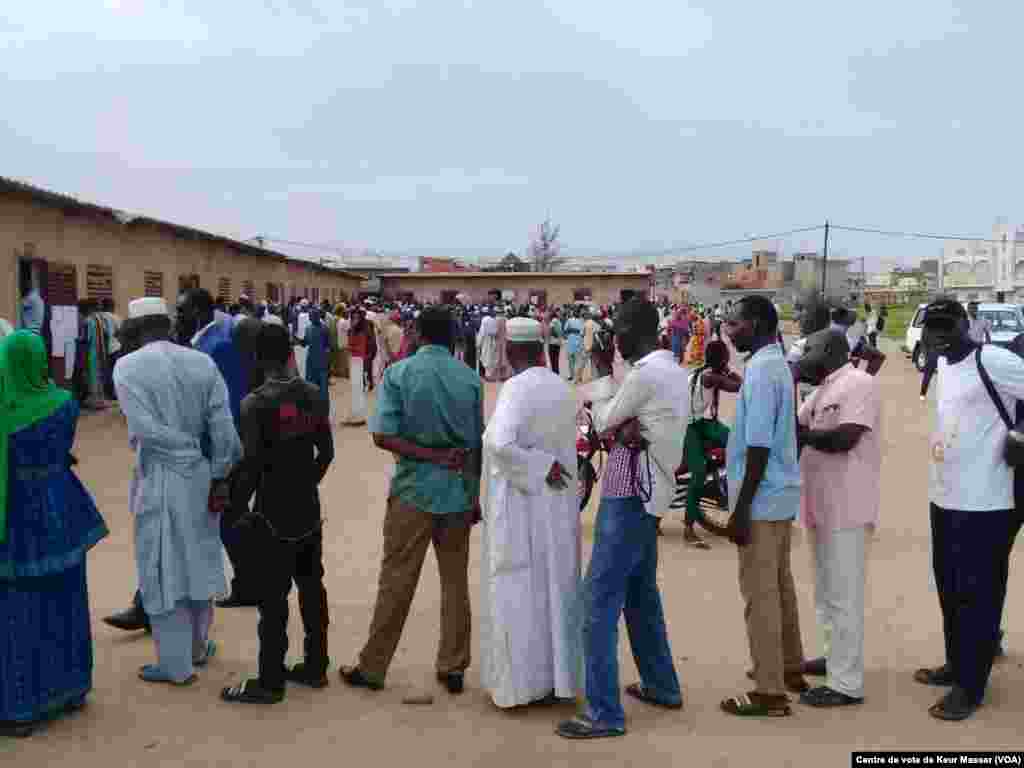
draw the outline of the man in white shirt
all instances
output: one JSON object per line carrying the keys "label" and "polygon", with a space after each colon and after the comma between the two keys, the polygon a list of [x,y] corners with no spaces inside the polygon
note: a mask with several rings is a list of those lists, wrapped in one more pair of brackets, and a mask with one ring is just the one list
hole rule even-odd
{"label": "man in white shirt", "polygon": [[681,454],[686,420],[687,371],[674,360],[671,351],[658,348],[658,311],[646,300],[632,299],[616,315],[615,329],[619,352],[631,366],[620,386],[612,377],[612,350],[600,350],[593,358],[600,378],[586,387],[582,397],[593,402],[594,428],[600,432],[614,430],[617,436],[604,473],[601,502],[597,515],[593,550],[585,582],[584,653],[586,664],[586,710],[578,717],[560,724],[556,732],[565,738],[584,739],[625,735],[625,717],[620,698],[618,660],[618,621],[623,613],[641,680],[625,688],[629,695],[653,706],[676,710],[682,707],[682,695],[669,644],[657,579],[657,520],[668,512],[674,489],[674,472]]}
{"label": "man in white shirt", "polygon": [[954,300],[937,300],[926,308],[925,331],[928,345],[939,355],[936,373],[938,377],[936,427],[931,440],[930,488],[933,564],[943,618],[946,658],[942,667],[917,669],[915,680],[926,685],[951,686],[951,690],[928,711],[934,717],[945,720],[964,720],[981,705],[999,642],[1000,621],[1006,593],[1010,552],[1021,525],[1021,515],[1015,509],[1014,472],[1002,455],[1009,430],[981,374],[984,369],[1008,415],[1014,413],[1016,401],[1024,399],[1024,361],[1008,350],[989,345],[978,347],[968,335],[969,321],[963,306]]}
{"label": "man in white shirt", "polygon": [[582,650],[577,605],[580,581],[580,513],[576,489],[569,468],[575,466],[576,399],[568,383],[540,363],[543,353],[541,324],[534,319],[514,318],[508,321],[508,360],[515,374],[502,386],[495,409],[483,436],[486,495],[483,511],[482,589],[480,628],[482,665],[481,680],[497,707],[506,708],[576,698],[581,684]]}

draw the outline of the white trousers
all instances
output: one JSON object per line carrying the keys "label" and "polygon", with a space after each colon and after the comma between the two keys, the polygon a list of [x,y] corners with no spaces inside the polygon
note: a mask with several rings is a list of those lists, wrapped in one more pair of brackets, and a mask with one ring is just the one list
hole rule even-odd
{"label": "white trousers", "polygon": [[178,603],[173,611],[150,617],[157,651],[159,668],[173,680],[181,683],[191,677],[194,671],[193,662],[204,658],[207,652],[208,637],[213,615],[213,602],[184,600]]}
{"label": "white trousers", "polygon": [[864,605],[867,551],[871,533],[865,526],[837,531],[809,529],[810,552],[815,576],[815,606],[818,624],[823,634],[823,654],[826,659],[828,687],[852,697],[862,698],[864,694]]}
{"label": "white trousers", "polygon": [[297,375],[301,378],[306,379],[306,365],[308,350],[305,346],[295,344],[294,349],[295,360],[297,369]]}
{"label": "white trousers", "polygon": [[347,421],[350,424],[361,424],[366,423],[367,415],[367,395],[364,389],[364,368],[363,370],[364,360],[359,357],[352,357],[350,364],[350,375],[351,399],[350,414]]}

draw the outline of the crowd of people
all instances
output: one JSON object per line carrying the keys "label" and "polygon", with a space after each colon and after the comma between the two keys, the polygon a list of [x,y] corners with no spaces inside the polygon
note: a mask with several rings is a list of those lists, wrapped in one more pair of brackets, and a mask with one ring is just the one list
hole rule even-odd
{"label": "crowd of people", "polygon": [[[210,631],[214,607],[259,609],[258,674],[220,692],[226,703],[273,704],[283,700],[288,683],[322,688],[328,684],[328,603],[324,580],[320,485],[333,463],[335,424],[366,424],[376,447],[393,455],[378,592],[365,646],[339,676],[349,686],[381,690],[402,635],[427,549],[434,547],[441,579],[441,622],[436,678],[453,694],[461,693],[471,659],[470,530],[484,524],[479,627],[483,684],[496,706],[505,708],[585,698],[584,710],[555,731],[574,740],[625,734],[618,665],[618,624],[623,615],[641,681],[626,686],[626,694],[666,710],[683,707],[657,580],[659,522],[671,511],[682,464],[699,475],[707,446],[724,445],[730,494],[729,540],[736,545],[754,688],[721,701],[723,712],[742,717],[791,716],[792,693],[814,708],[856,705],[864,700],[864,592],[872,533],[878,521],[882,417],[876,373],[885,359],[871,342],[852,338],[853,312],[838,309],[811,324],[797,356],[784,353],[777,307],[756,295],[725,306],[659,306],[637,297],[609,307],[509,305],[496,296],[482,305],[365,301],[219,304],[202,288],[182,294],[174,312],[159,297],[133,300],[124,320],[99,306],[83,339],[85,384],[72,394],[52,384],[41,327],[25,327],[0,339],[0,621],[19,630],[0,640],[0,722],[7,733],[25,736],[39,720],[82,705],[91,685],[92,651],[85,580],[86,552],[107,533],[103,520],[74,471],[73,439],[79,404],[117,398],[136,458],[131,492],[138,588],[131,607],[104,620],[120,630],[153,632],[156,659],[137,673],[147,683],[188,686],[219,651]],[[933,558],[946,640],[945,664],[916,671],[915,680],[951,689],[929,712],[940,719],[963,720],[980,706],[998,647],[1010,549],[1021,523],[1012,470],[1001,451],[1015,421],[1000,417],[1024,399],[1024,362],[1012,352],[972,342],[968,317],[957,302],[935,302],[926,314],[926,334],[938,357],[938,427],[931,451]],[[611,438],[587,571],[583,574],[575,455],[577,403],[588,401],[597,431]],[[805,658],[791,564],[793,522],[798,518],[812,535],[816,613],[824,655]],[[302,662],[286,664],[288,596],[295,583],[305,636]],[[349,414],[333,414],[329,385],[333,377],[350,378]],[[686,497],[686,542],[706,548],[692,528],[699,494]],[[718,420],[721,392],[737,396],[732,429]],[[493,415],[485,419],[484,381],[503,382]],[[730,348],[747,357],[742,375],[730,367]],[[222,548],[232,565],[233,581],[227,584]]]}

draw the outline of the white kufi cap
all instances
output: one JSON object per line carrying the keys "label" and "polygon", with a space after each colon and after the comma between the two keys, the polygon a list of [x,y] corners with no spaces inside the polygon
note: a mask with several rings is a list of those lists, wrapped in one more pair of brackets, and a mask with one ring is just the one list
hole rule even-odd
{"label": "white kufi cap", "polygon": [[168,307],[164,298],[154,297],[147,297],[134,300],[129,303],[128,316],[129,319],[135,319],[152,316],[160,316],[169,317]]}
{"label": "white kufi cap", "polygon": [[530,318],[513,318],[507,321],[506,328],[506,337],[509,343],[517,343],[540,342],[542,339],[542,325],[537,321]]}

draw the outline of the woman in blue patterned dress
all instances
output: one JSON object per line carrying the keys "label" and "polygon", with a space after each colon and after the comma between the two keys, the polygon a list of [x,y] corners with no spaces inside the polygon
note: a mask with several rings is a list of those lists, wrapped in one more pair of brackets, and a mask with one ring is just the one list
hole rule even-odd
{"label": "woman in blue patterned dress", "polygon": [[81,707],[92,686],[93,659],[85,564],[87,551],[108,533],[94,501],[71,470],[74,459],[71,454],[79,408],[68,392],[58,388],[49,380],[45,347],[41,335],[21,330],[0,341],[0,735],[28,736],[38,721]]}

